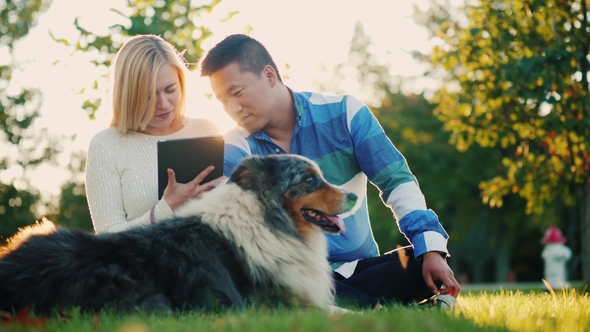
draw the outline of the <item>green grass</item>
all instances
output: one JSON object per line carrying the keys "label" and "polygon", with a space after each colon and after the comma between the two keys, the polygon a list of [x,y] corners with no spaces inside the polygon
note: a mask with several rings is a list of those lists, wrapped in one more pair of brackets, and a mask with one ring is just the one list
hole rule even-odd
{"label": "green grass", "polygon": [[72,313],[66,318],[56,318],[49,320],[43,328],[37,328],[26,326],[14,321],[0,325],[0,331],[31,331],[35,330],[67,332],[82,331],[160,332],[177,331],[275,331],[285,332],[306,331],[449,331],[590,331],[590,296],[571,290],[552,292],[524,292],[518,291],[480,292],[465,292],[459,298],[459,306],[453,310],[445,311],[412,307],[390,306],[377,311],[363,311],[359,314],[337,315],[329,315],[317,309],[273,310],[247,310],[240,312],[229,312],[222,314],[209,314],[193,313],[164,316],[158,315],[95,315]]}
{"label": "green grass", "polygon": [[575,289],[567,290],[542,292],[529,291],[525,292],[519,291],[504,291],[489,293],[482,292],[478,294],[470,293],[461,297],[461,308],[451,313],[456,317],[466,318],[479,326],[491,326],[504,327],[512,331],[590,331],[590,296],[586,294],[580,294]]}

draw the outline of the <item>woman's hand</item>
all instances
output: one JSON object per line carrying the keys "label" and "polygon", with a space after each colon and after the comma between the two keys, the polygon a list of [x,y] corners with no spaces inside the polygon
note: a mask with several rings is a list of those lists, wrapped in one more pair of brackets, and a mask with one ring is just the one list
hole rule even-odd
{"label": "woman's hand", "polygon": [[202,184],[201,183],[206,176],[214,170],[214,166],[209,166],[192,180],[186,184],[177,182],[175,176],[173,169],[167,169],[168,178],[168,182],[163,194],[163,197],[169,206],[173,211],[185,203],[188,199],[195,199],[200,197],[202,193],[212,188],[227,177],[222,176],[209,182]]}

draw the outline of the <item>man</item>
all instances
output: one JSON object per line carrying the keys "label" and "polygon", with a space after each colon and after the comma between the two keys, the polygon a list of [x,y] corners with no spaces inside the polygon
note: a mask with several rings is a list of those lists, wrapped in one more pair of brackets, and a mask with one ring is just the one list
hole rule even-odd
{"label": "man", "polygon": [[[363,306],[392,301],[411,303],[438,293],[455,296],[459,295],[460,287],[446,261],[448,236],[435,213],[427,208],[423,195],[403,156],[392,144],[367,106],[353,96],[331,96],[308,92],[296,92],[284,85],[274,61],[264,46],[256,40],[246,35],[236,34],[227,37],[207,52],[200,61],[201,76],[209,77],[214,94],[238,126],[226,134],[225,172],[229,175],[241,158],[251,154],[265,155],[279,153],[299,154],[315,160],[321,167],[327,180],[356,193],[359,198],[357,205],[345,218],[346,234],[328,235],[329,260],[334,270],[336,297],[339,304],[347,302]],[[391,207],[400,229],[412,245],[380,256],[371,228],[367,209],[366,194],[367,179],[380,188],[382,199]]]}

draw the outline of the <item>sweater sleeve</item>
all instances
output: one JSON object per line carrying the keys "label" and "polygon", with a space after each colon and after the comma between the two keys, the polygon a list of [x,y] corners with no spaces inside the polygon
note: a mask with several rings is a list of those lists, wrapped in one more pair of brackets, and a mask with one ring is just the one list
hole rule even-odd
{"label": "sweater sleeve", "polygon": [[[149,210],[137,218],[130,220],[126,220],[126,213],[123,204],[123,193],[121,179],[121,175],[118,170],[117,159],[114,154],[113,148],[109,142],[105,142],[100,139],[96,138],[91,141],[88,151],[86,170],[86,194],[94,227],[96,233],[112,232],[116,232],[140,225],[145,225],[150,224],[150,212]],[[155,206],[154,214],[156,220],[161,220],[173,215],[172,211],[164,199],[161,199]]]}
{"label": "sweater sleeve", "polygon": [[427,209],[425,199],[419,187],[417,180],[410,170],[405,158],[395,147],[385,133],[378,121],[366,105],[356,98],[349,96],[347,102],[347,113],[349,117],[350,132],[354,142],[356,158],[362,170],[375,185],[380,189],[382,200],[393,212],[401,232],[414,247],[414,253],[417,258],[426,252],[433,251],[448,253],[446,246],[448,235],[440,223],[437,215],[432,210]]}

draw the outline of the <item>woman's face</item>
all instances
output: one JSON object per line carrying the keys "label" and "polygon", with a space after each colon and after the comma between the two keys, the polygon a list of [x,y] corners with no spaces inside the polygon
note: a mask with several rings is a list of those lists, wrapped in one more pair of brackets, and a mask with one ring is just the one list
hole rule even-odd
{"label": "woman's face", "polygon": [[170,64],[166,64],[161,65],[156,77],[156,103],[155,114],[149,122],[144,132],[153,135],[165,135],[170,134],[178,130],[176,121],[173,121],[178,111],[178,105],[180,100],[181,94],[180,84],[176,68]]}

